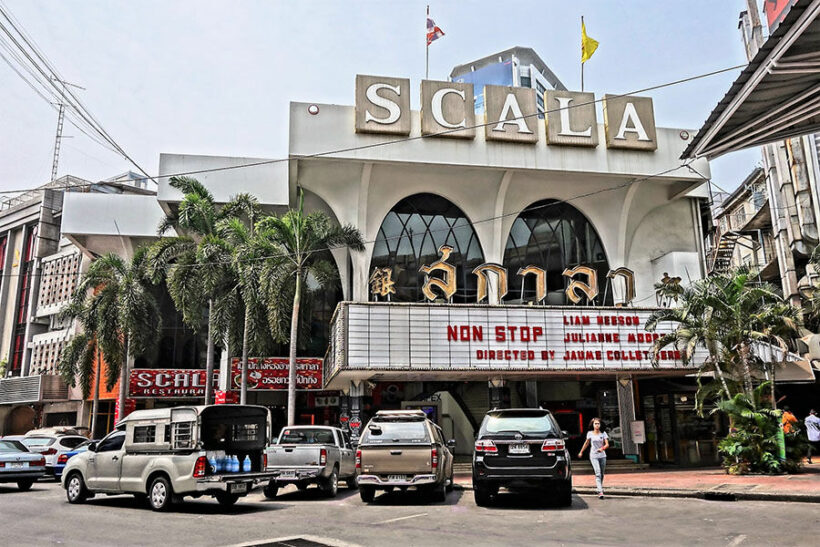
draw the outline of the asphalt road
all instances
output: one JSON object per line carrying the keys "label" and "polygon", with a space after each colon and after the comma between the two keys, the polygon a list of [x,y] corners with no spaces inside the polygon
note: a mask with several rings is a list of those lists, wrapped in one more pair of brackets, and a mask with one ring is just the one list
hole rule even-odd
{"label": "asphalt road", "polygon": [[[13,485],[0,485],[0,545],[208,545],[221,546],[238,544],[312,546],[329,545],[397,546],[458,545],[534,545],[555,544],[578,545],[817,545],[820,516],[817,504],[774,502],[720,502],[689,499],[616,497],[600,500],[592,496],[574,496],[572,508],[562,509],[539,505],[538,500],[509,494],[502,495],[494,508],[477,508],[471,491],[455,490],[444,504],[431,504],[413,492],[382,494],[369,506],[362,503],[356,491],[341,489],[336,500],[322,499],[314,488],[301,493],[293,487],[281,491],[276,500],[266,500],[258,490],[226,510],[209,498],[187,501],[170,513],[154,513],[129,496],[99,496],[83,505],[69,505],[59,484],[40,482],[30,492],[18,492]],[[274,541],[285,538],[309,538],[305,540]]]}

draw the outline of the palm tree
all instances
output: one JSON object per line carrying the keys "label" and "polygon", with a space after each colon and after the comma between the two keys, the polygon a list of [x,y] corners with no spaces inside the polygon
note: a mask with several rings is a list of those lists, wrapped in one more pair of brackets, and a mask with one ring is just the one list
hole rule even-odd
{"label": "palm tree", "polygon": [[[289,328],[289,369],[287,421],[288,425],[295,424],[296,374],[296,355],[302,296],[309,275],[319,287],[325,287],[336,275],[336,268],[326,258],[328,249],[344,247],[357,251],[365,249],[360,231],[351,225],[338,226],[323,212],[304,213],[304,194],[300,188],[297,208],[288,210],[282,217],[267,217],[257,223],[259,245],[266,257],[263,268],[263,288],[268,304],[268,319],[273,337],[284,342],[286,324]],[[286,317],[289,310],[290,321]]]}
{"label": "palm tree", "polygon": [[[164,237],[153,245],[150,252],[152,277],[155,281],[164,278],[175,306],[181,312],[184,322],[196,332],[200,329],[203,314],[206,308],[208,327],[206,361],[205,403],[210,404],[213,399],[213,385],[215,342],[235,341],[236,317],[242,310],[235,288],[237,275],[233,261],[233,250],[230,244],[219,235],[218,224],[226,220],[250,211],[256,206],[254,198],[246,194],[239,195],[223,206],[218,205],[207,188],[195,179],[187,177],[171,177],[169,184],[184,194],[176,213],[167,215],[159,224],[158,233],[162,235],[172,228],[178,233],[177,237]],[[231,348],[237,345],[228,343]]]}
{"label": "palm tree", "polygon": [[705,367],[713,367],[721,383],[725,399],[735,396],[729,387],[728,375],[739,377],[744,393],[749,400],[753,400],[753,369],[767,366],[755,354],[755,345],[762,342],[775,345],[785,352],[788,348],[787,340],[796,335],[799,322],[799,311],[783,299],[771,285],[756,283],[746,268],[723,274],[718,274],[697,282],[682,294],[680,308],[660,310],[652,314],[646,325],[647,330],[654,330],[659,322],[677,322],[677,330],[663,336],[652,346],[653,362],[657,362],[658,351],[673,343],[682,350],[684,362],[689,362],[698,346],[704,347],[710,353]]}
{"label": "palm tree", "polygon": [[262,284],[261,280],[264,258],[268,247],[260,243],[256,237],[256,225],[260,212],[255,198],[245,195],[243,211],[246,221],[237,217],[222,220],[216,225],[220,234],[233,248],[232,256],[233,266],[236,276],[236,290],[240,297],[243,313],[242,324],[240,392],[240,404],[247,404],[248,353],[253,349],[254,353],[261,354],[270,345],[263,297],[261,289]]}
{"label": "palm tree", "polygon": [[[62,317],[78,320],[82,329],[65,348],[61,357],[59,367],[61,374],[69,385],[76,385],[78,378],[84,397],[88,397],[91,387],[91,379],[96,377],[95,408],[99,389],[100,362],[103,357],[107,364],[106,387],[111,390],[119,378],[120,383],[118,402],[121,412],[125,407],[129,372],[127,362],[128,356],[135,357],[142,355],[155,346],[161,324],[158,304],[150,290],[150,282],[147,272],[147,248],[139,248],[130,261],[111,253],[103,256],[94,261],[76,289],[68,306],[62,313]],[[92,409],[92,433],[96,422],[97,408]],[[92,370],[96,352],[97,370]]]}

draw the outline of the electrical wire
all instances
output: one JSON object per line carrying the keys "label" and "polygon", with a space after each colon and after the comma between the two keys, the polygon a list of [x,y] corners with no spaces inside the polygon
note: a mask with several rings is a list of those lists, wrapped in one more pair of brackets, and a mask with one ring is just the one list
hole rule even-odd
{"label": "electrical wire", "polygon": [[[331,156],[343,153],[369,149],[437,137],[465,130],[482,128],[499,123],[497,122],[487,122],[461,128],[445,130],[431,134],[406,137],[327,151],[282,158],[263,160],[235,165],[187,171],[151,176],[143,171],[146,177],[156,182],[160,179],[183,176],[187,176],[246,168],[286,162],[295,159],[307,159]],[[624,97],[677,85],[720,74],[745,67],[746,65],[733,66],[631,91],[626,93],[613,95],[609,99]],[[549,109],[542,113],[538,112],[508,119],[505,121],[510,122],[535,117],[541,115],[595,104],[604,101],[604,97],[574,104],[570,104],[566,107]],[[36,187],[23,190],[1,190],[0,194],[20,193],[38,189]],[[95,183],[90,183],[85,186],[90,186]]]}
{"label": "electrical wire", "polygon": [[[666,175],[685,167],[685,164],[653,174],[632,179],[621,184],[576,195],[568,198],[558,199],[542,205],[526,207],[520,211],[515,211],[475,221],[470,223],[471,227],[475,225],[502,219],[513,216],[518,216],[525,212],[530,212],[556,206],[600,194],[625,188],[637,182],[641,182]],[[233,260],[225,261],[209,261],[190,264],[178,265],[176,267],[195,268],[216,265],[227,265],[234,264]],[[260,261],[275,259],[293,258],[293,253],[278,253],[273,255],[259,257],[243,262]],[[318,248],[315,252],[329,251],[347,248],[343,245]],[[382,239],[387,241],[396,240],[406,236],[406,232],[399,235]],[[429,233],[452,231],[451,227],[429,230]],[[364,246],[375,245],[380,239],[376,239],[362,242]],[[52,275],[58,276],[65,275],[77,275],[73,273],[56,273],[52,274],[42,274],[37,277]],[[23,274],[4,274],[0,277],[18,277]]]}
{"label": "electrical wire", "polygon": [[152,178],[110,135],[102,125],[72,91],[63,84],[61,89],[54,80],[56,80],[62,84],[64,80],[49,61],[32,42],[20,24],[10,14],[10,10],[0,2],[0,13],[16,32],[22,40],[52,75],[47,75],[43,69],[31,56],[4,24],[0,21],[0,27],[14,44],[45,79],[57,92],[61,98],[61,102],[68,105],[97,133],[126,159],[147,177]]}

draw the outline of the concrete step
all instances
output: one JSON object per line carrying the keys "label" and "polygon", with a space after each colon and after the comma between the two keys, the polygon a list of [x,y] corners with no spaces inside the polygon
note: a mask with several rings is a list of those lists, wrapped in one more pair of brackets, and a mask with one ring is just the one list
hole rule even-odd
{"label": "concrete step", "polygon": [[[631,472],[649,469],[649,464],[642,463],[636,463],[626,459],[607,459],[606,472]],[[592,467],[588,459],[585,458],[580,460],[573,458],[572,467],[575,472],[587,472],[592,473]],[[454,473],[459,474],[469,474],[473,471],[471,462],[456,461],[453,466]]]}

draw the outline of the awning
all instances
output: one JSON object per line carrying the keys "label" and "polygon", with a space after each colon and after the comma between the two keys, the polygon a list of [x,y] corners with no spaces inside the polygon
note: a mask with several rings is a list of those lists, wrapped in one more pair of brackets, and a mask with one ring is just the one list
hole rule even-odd
{"label": "awning", "polygon": [[729,91],[718,104],[682,154],[682,159],[704,156],[711,159],[730,152],[820,131],[820,20],[817,16],[820,11],[820,0],[797,0],[785,18],[732,85]]}

